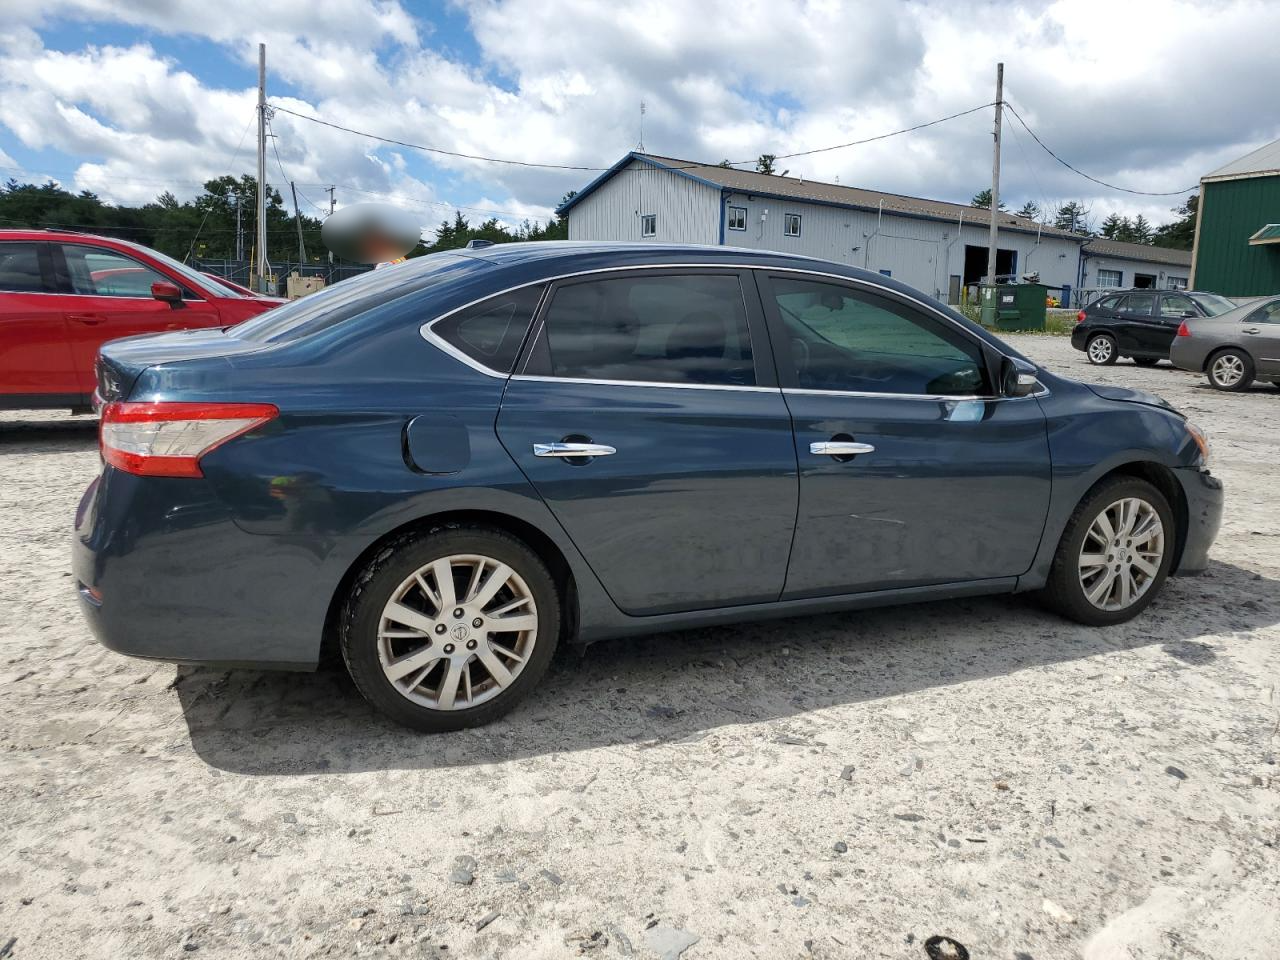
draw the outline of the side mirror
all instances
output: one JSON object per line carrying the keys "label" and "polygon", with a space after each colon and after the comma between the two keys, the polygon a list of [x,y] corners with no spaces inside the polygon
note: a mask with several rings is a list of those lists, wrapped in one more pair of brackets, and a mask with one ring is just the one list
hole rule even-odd
{"label": "side mirror", "polygon": [[172,305],[180,304],[182,300],[182,292],[179,286],[171,282],[157,281],[151,285],[151,294],[154,299],[170,303]]}
{"label": "side mirror", "polygon": [[1001,394],[1006,397],[1024,397],[1035,393],[1040,385],[1035,372],[1035,368],[1029,364],[1007,356],[1002,359],[1000,368]]}

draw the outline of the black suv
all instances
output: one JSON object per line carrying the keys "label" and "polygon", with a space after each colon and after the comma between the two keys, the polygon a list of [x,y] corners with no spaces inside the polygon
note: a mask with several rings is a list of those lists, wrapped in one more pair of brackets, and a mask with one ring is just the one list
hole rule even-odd
{"label": "black suv", "polygon": [[1136,289],[1106,294],[1080,311],[1071,338],[1072,345],[1085,353],[1092,364],[1111,365],[1120,357],[1131,357],[1139,366],[1153,366],[1160,360],[1169,358],[1170,346],[1183,320],[1218,315],[1236,307],[1233,302],[1217,294],[1169,290]]}

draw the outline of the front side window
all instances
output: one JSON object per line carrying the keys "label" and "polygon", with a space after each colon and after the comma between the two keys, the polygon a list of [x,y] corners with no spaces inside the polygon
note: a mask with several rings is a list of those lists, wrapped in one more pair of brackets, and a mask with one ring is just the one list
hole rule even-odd
{"label": "front side window", "polygon": [[500,295],[450,315],[432,325],[431,331],[465,355],[495,372],[510,373],[528,327],[532,320],[544,288],[541,284]]}
{"label": "front side window", "polygon": [[1161,317],[1177,319],[1188,313],[1198,316],[1199,314],[1190,298],[1184,296],[1166,295],[1161,300]]}
{"label": "front side window", "polygon": [[745,207],[733,206],[729,206],[727,213],[727,222],[729,230],[742,231],[746,230],[747,220],[747,210]]}
{"label": "front side window", "polygon": [[107,249],[64,243],[62,247],[73,293],[81,295],[115,297],[150,298],[152,283],[173,283],[170,279],[131,258]]}
{"label": "front side window", "polygon": [[1097,286],[1101,288],[1116,287],[1120,287],[1122,282],[1122,271],[1099,269],[1097,273]]}
{"label": "front side window", "polygon": [[641,217],[641,233],[642,237],[652,237],[656,236],[656,214],[646,214]]}
{"label": "front side window", "polygon": [[1126,316],[1149,317],[1154,315],[1156,296],[1152,294],[1139,294],[1135,293],[1128,296],[1125,300],[1122,311]]}
{"label": "front side window", "polygon": [[797,214],[784,214],[784,235],[790,237],[799,237],[801,234],[801,215]]}
{"label": "front side window", "polygon": [[774,298],[790,344],[790,364],[796,386],[809,389],[938,396],[970,396],[990,393],[981,347],[944,321],[886,297],[834,284],[775,275],[772,280]]}
{"label": "front side window", "polygon": [[1246,322],[1253,323],[1257,323],[1280,324],[1280,300],[1273,300],[1252,313],[1247,318]]}
{"label": "front side window", "polygon": [[530,373],[542,366],[553,376],[578,379],[709,385],[755,385],[754,364],[741,285],[737,275],[669,275],[607,279],[566,285],[557,290],[547,311]]}
{"label": "front side window", "polygon": [[34,242],[0,242],[0,291],[7,292],[32,293],[53,292],[46,286],[39,262],[39,245]]}

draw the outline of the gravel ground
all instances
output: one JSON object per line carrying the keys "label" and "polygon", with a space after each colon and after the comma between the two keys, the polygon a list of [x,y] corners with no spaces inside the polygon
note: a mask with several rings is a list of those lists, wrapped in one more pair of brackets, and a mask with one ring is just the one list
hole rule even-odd
{"label": "gravel ground", "polygon": [[1275,493],[1280,389],[1225,395],[1170,367],[1089,369],[1063,338],[1018,337],[1018,345],[1060,372],[1154,389],[1190,413],[1211,434],[1229,511],[1206,576],[1171,582],[1156,605],[1130,625],[1095,630],[1064,623],[1017,597],[955,602],[706,630],[594,646],[583,661],[564,656],[526,707],[489,729],[432,738],[410,734],[374,716],[340,672],[287,675],[181,669],[123,658],[98,648],[81,622],[71,591],[67,541],[75,502],[97,468],[93,422],[59,415],[0,413],[0,682],[5,720],[0,738],[0,958],[229,956],[614,957],[746,958],[927,957],[926,940],[946,934],[979,958],[1259,958],[1280,956],[1280,590],[1280,510]]}

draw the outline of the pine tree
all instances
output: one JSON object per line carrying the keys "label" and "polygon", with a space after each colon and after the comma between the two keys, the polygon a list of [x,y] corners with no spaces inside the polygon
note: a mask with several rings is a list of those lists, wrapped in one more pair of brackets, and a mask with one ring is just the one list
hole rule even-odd
{"label": "pine tree", "polygon": [[1060,229],[1086,235],[1090,234],[1088,218],[1090,210],[1084,206],[1082,202],[1073,200],[1059,206],[1054,217],[1054,226]]}
{"label": "pine tree", "polygon": [[1032,220],[1039,220],[1042,211],[1039,204],[1033,200],[1027,200],[1024,204],[1016,213],[1017,216]]}
{"label": "pine tree", "polygon": [[1157,246],[1174,249],[1189,250],[1193,249],[1198,202],[1198,194],[1191,194],[1184,203],[1172,209],[1172,212],[1178,215],[1177,219],[1154,230],[1153,243]]}

